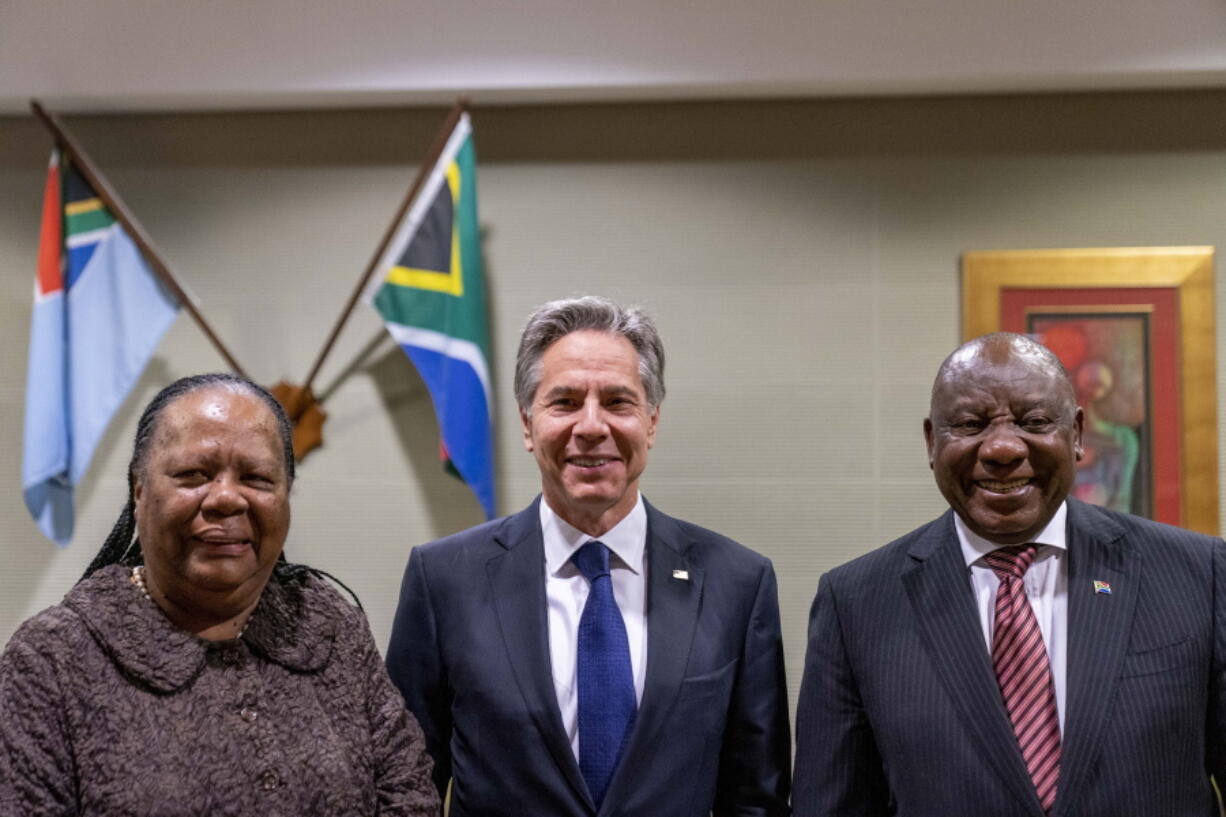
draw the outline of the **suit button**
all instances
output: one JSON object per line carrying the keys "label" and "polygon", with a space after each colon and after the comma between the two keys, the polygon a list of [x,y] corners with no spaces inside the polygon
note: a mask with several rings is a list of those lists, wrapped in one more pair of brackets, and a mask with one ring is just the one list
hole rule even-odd
{"label": "suit button", "polygon": [[251,707],[244,707],[239,713],[242,720],[248,723],[254,722],[257,719],[258,715],[257,711]]}
{"label": "suit button", "polygon": [[279,787],[281,782],[279,777],[276,772],[270,769],[263,772],[260,778],[260,784],[262,789],[267,792],[275,791]]}

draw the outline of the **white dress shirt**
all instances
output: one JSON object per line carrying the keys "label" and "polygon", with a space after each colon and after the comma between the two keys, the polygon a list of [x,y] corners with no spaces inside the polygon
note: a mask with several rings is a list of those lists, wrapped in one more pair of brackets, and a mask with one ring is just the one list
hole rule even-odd
{"label": "white dress shirt", "polygon": [[[1065,712],[1067,625],[1067,550],[1066,531],[1067,503],[1062,503],[1043,531],[1031,541],[1039,545],[1034,561],[1023,577],[1023,586],[1035,614],[1047,651],[1052,671],[1061,735],[1064,729]],[[959,516],[955,513],[955,526],[969,574],[970,581],[989,654],[991,650],[995,612],[995,599],[1000,580],[982,558],[993,550],[1007,546],[990,542],[968,529]]]}
{"label": "white dress shirt", "polygon": [[614,597],[625,623],[637,702],[641,703],[644,684],[647,646],[646,617],[646,570],[645,551],[647,524],[645,507],[640,493],[632,511],[604,535],[594,538],[576,529],[557,515],[543,498],[539,506],[545,558],[547,614],[552,674],[563,725],[578,760],[577,696],[577,634],[581,616],[591,586],[570,559],[581,546],[596,538],[610,549],[610,570]]}

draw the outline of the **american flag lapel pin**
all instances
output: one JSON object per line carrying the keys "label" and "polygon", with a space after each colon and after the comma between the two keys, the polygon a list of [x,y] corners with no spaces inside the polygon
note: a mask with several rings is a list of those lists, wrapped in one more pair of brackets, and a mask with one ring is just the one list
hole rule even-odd
{"label": "american flag lapel pin", "polygon": [[1100,580],[1093,580],[1093,589],[1095,594],[1103,594],[1110,595],[1112,592],[1110,583]]}

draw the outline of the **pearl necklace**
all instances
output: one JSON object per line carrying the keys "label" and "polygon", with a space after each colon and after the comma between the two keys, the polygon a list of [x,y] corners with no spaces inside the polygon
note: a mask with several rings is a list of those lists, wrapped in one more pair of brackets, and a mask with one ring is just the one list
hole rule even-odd
{"label": "pearl necklace", "polygon": [[143,564],[132,567],[130,581],[144,597],[146,600],[153,601],[148,591],[145,578],[145,572]]}
{"label": "pearl necklace", "polygon": [[[155,604],[148,590],[145,575],[145,569],[143,565],[137,565],[132,568],[131,572],[130,581],[145,599]],[[244,635],[250,622],[250,616],[234,638],[241,639]]]}

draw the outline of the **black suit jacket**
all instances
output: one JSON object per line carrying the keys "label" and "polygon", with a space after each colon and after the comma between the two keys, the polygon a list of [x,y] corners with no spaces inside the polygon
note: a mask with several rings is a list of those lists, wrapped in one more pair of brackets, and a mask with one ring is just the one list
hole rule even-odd
{"label": "black suit jacket", "polygon": [[[950,512],[939,519],[822,577],[811,613],[808,649],[798,711],[794,811],[798,817],[881,815],[928,817],[967,815],[1044,817],[1001,700]],[[1208,817],[1219,813],[1208,775],[1223,779],[1226,732],[1222,676],[1226,658],[1226,545],[1216,539],[1069,500],[1068,518],[1068,625],[1065,725],[1058,793],[1052,814],[1061,817]],[[1109,582],[1111,594],[1095,593],[1094,580]]]}
{"label": "black suit jacket", "polygon": [[[537,498],[525,511],[413,549],[406,571],[388,653],[389,672],[424,729],[440,793],[452,780],[452,817],[579,817],[597,814],[562,725],[552,678],[547,628],[544,553]],[[725,537],[670,517],[647,505],[647,659],[644,691],[632,736],[599,813],[603,817],[681,817],[705,815],[786,815],[789,786],[790,739],[775,578],[769,561]]]}

